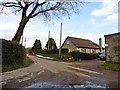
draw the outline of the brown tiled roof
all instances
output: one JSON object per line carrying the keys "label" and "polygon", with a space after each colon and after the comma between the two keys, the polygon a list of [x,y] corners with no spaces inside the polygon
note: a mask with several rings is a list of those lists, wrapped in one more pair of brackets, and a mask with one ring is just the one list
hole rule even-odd
{"label": "brown tiled roof", "polygon": [[85,39],[78,38],[74,37],[66,37],[69,38],[76,47],[80,48],[80,47],[84,48],[88,48],[99,49],[99,45],[98,45],[95,43],[89,40]]}

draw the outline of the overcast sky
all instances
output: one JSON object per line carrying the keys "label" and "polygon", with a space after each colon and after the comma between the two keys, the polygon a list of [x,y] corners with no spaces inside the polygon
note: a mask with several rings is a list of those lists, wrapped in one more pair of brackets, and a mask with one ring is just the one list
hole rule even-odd
{"label": "overcast sky", "polygon": [[[79,38],[88,39],[98,44],[99,42],[99,38],[101,37],[103,41],[103,46],[104,44],[104,35],[110,34],[118,32],[118,0],[98,0],[101,2],[98,2],[94,0],[90,1],[92,2],[86,4],[81,7],[81,10],[80,15],[78,15],[72,14],[71,18],[69,20],[67,17],[63,17],[62,20],[52,20],[55,22],[45,23],[43,22],[41,18],[35,18],[29,21],[26,26],[24,32],[24,40],[26,37],[26,47],[32,47],[34,43],[35,39],[40,39],[41,43],[42,43],[42,47],[44,47],[47,41],[48,37],[48,31],[50,31],[50,36],[55,39],[58,47],[59,45],[59,40],[60,24],[62,21],[63,25],[63,31],[62,42],[64,41],[67,36],[77,37]],[[5,38],[3,39],[11,40],[15,34],[20,21],[20,15],[14,15],[10,9],[6,9],[5,12],[7,14],[0,14],[0,38]]]}

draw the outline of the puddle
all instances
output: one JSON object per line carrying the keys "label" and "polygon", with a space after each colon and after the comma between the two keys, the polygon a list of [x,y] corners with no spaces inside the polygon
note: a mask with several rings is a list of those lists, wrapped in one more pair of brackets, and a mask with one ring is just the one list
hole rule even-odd
{"label": "puddle", "polygon": [[31,89],[32,90],[34,88],[35,89],[39,88],[40,89],[49,90],[47,89],[51,90],[55,90],[53,89],[58,90],[56,89],[60,90],[64,90],[62,89],[67,90],[65,89],[70,90],[106,90],[106,85],[102,85],[104,86],[96,84],[95,84],[91,82],[87,81],[86,80],[85,84],[75,84],[65,85],[61,85],[50,82],[41,82],[33,84],[30,86],[20,89],[21,90],[30,90]]}
{"label": "puddle", "polygon": [[102,85],[95,84],[91,82],[87,81],[86,82],[85,84],[73,84],[70,86],[76,90],[78,89],[87,90],[106,90],[106,85],[100,86]]}
{"label": "puddle", "polygon": [[[64,86],[62,85],[58,85],[54,83],[48,82],[38,82],[40,83],[36,83],[30,86],[24,88],[60,88]],[[66,87],[65,85],[64,87]]]}

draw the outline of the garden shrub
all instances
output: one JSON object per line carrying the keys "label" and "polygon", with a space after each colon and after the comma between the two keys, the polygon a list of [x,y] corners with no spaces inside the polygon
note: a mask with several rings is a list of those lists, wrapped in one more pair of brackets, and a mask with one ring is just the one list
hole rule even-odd
{"label": "garden shrub", "polygon": [[4,66],[8,66],[18,64],[22,64],[24,60],[26,57],[25,48],[21,45],[17,43],[10,41],[2,39],[2,63]]}
{"label": "garden shrub", "polygon": [[33,53],[34,53],[32,49],[29,49],[28,53],[29,55],[33,55]]}
{"label": "garden shrub", "polygon": [[70,55],[74,58],[75,62],[77,60],[90,60],[94,59],[99,58],[99,54],[93,53],[84,53],[77,51],[72,51],[74,52],[70,52]]}
{"label": "garden shrub", "polygon": [[72,51],[74,52],[70,52],[70,55],[73,57],[75,61],[81,59],[80,56],[81,55],[79,51]]}
{"label": "garden shrub", "polygon": [[58,54],[59,50],[57,49],[53,49],[51,50],[47,51],[49,50],[43,50],[42,53],[45,54]]}
{"label": "garden shrub", "polygon": [[61,51],[62,54],[67,53],[68,53],[69,50],[66,48],[62,48]]}
{"label": "garden shrub", "polygon": [[64,54],[61,55],[61,60],[66,61],[74,61],[73,57],[68,53]]}
{"label": "garden shrub", "polygon": [[49,50],[48,53],[49,54],[58,54],[59,52],[59,50],[57,49],[51,49],[53,50]]}

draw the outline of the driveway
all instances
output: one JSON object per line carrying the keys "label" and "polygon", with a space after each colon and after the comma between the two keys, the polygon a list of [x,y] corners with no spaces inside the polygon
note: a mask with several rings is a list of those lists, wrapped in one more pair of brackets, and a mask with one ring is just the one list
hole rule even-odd
{"label": "driveway", "polygon": [[[2,80],[1,83],[3,84],[3,88],[21,88],[29,86],[33,84],[41,81],[42,82],[49,82],[56,83],[62,85],[79,84],[85,84],[87,80],[87,84],[89,82],[95,83],[101,85],[109,85],[109,87],[116,87],[118,86],[117,81],[118,83],[118,73],[113,71],[105,70],[100,67],[102,63],[104,63],[103,61],[93,60],[89,61],[73,62],[64,62],[52,61],[41,58],[39,58],[35,56],[28,56],[30,59],[34,61],[34,64],[33,64],[28,67],[23,68],[8,72],[3,73],[1,76],[2,76]],[[111,86],[111,83],[115,85],[113,85]]]}

